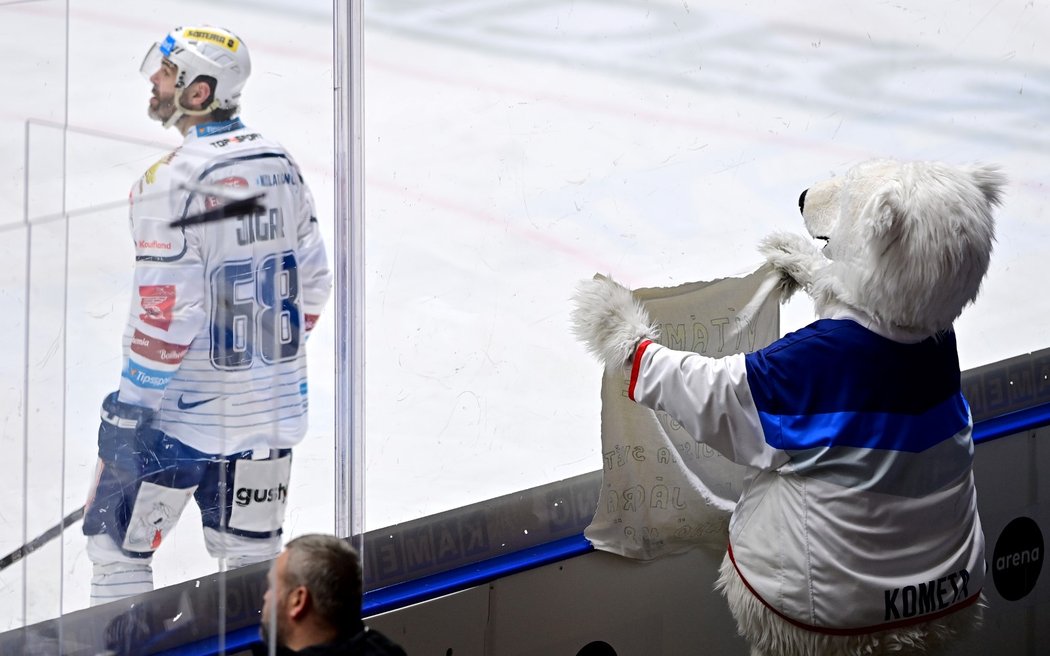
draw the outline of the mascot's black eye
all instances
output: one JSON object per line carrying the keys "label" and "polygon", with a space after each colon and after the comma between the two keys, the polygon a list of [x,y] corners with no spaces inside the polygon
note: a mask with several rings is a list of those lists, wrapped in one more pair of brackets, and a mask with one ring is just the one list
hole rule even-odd
{"label": "mascot's black eye", "polygon": [[803,191],[800,195],[798,202],[800,213],[804,213],[804,207],[805,199],[808,189]]}

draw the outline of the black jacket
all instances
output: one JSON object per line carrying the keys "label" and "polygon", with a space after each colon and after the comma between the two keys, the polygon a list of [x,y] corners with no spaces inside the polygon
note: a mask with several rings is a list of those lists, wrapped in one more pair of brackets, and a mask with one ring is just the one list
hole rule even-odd
{"label": "black jacket", "polygon": [[[407,656],[403,649],[380,633],[367,627],[364,627],[353,635],[338,639],[334,642],[311,646],[298,651],[294,651],[280,645],[275,653],[279,656]],[[268,656],[269,652],[266,643],[257,643],[252,646],[252,656]]]}

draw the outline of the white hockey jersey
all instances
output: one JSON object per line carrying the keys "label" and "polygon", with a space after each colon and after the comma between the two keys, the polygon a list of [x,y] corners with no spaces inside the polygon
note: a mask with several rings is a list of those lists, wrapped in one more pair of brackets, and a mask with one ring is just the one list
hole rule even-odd
{"label": "white hockey jersey", "polygon": [[802,628],[840,635],[888,629],[949,613],[977,600],[985,576],[984,539],[977,510],[972,465],[972,419],[962,393],[954,333],[907,344],[880,336],[851,319],[821,319],[753,353],[715,359],[669,349],[647,341],[638,346],[629,389],[630,397],[643,405],[668,412],[696,438],[737,462],[754,468],[731,520],[729,555],[749,589],[771,610]]}
{"label": "white hockey jersey", "polygon": [[[132,188],[130,218],[136,256],[131,309],[125,339],[119,400],[157,410],[153,425],[195,449],[212,454],[229,454],[254,449],[287,448],[299,442],[306,432],[308,401],[305,337],[331,294],[331,277],[311,195],[296,164],[281,146],[248,129],[236,119],[196,126],[186,135],[183,145],[156,162]],[[242,216],[173,229],[171,222],[218,207],[222,199],[181,187],[185,184],[235,187],[263,191],[262,209]]]}

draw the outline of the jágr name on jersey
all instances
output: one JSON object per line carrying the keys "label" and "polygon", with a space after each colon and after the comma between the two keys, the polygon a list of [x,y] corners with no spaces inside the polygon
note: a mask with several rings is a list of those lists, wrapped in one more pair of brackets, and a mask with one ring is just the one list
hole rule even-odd
{"label": "j\u00e1gr name on jersey", "polygon": [[256,242],[267,241],[284,237],[285,233],[283,213],[279,208],[261,208],[251,214],[239,216],[236,232],[237,244],[246,245]]}

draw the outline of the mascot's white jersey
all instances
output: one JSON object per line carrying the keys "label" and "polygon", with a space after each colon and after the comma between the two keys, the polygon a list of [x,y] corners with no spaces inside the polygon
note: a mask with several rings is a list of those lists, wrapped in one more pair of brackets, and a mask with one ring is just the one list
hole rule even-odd
{"label": "mascot's white jersey", "polygon": [[977,511],[972,469],[972,419],[962,394],[954,333],[915,343],[902,343],[882,337],[850,319],[822,319],[754,353],[712,359],[642,341],[636,353],[630,387],[630,398],[651,408],[668,412],[696,437],[738,463],[754,467],[730,524],[730,555],[742,579],[765,605],[786,619],[807,629],[842,634],[886,629],[935,617],[976,601],[985,577],[984,540]]}
{"label": "mascot's white jersey", "polygon": [[[191,128],[182,146],[152,165],[131,190],[131,224],[136,256],[131,312],[124,342],[124,365],[119,400],[157,410],[154,426],[197,450],[214,454],[229,454],[259,448],[287,448],[299,442],[305,434],[307,417],[306,334],[330,295],[331,278],[311,196],[299,170],[285,150],[234,120]],[[246,215],[172,229],[171,221],[214,209],[225,202],[213,196],[179,188],[183,183],[226,186],[265,192],[261,209]]]}

